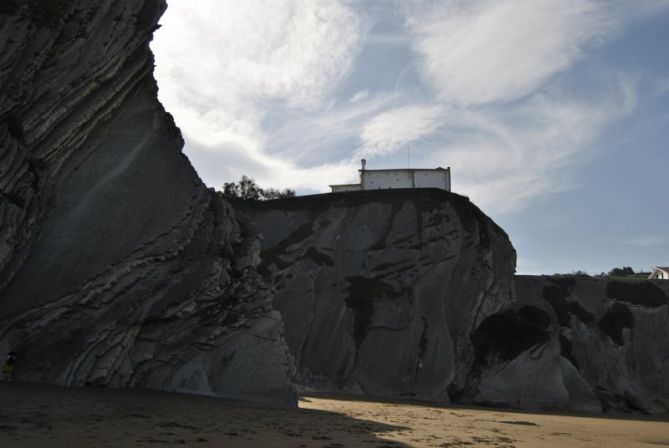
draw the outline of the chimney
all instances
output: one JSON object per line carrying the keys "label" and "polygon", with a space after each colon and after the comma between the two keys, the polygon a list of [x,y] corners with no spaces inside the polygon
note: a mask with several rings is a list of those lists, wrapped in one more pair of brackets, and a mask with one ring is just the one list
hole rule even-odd
{"label": "chimney", "polygon": [[366,165],[366,159],[361,159],[362,172],[363,171],[365,171]]}

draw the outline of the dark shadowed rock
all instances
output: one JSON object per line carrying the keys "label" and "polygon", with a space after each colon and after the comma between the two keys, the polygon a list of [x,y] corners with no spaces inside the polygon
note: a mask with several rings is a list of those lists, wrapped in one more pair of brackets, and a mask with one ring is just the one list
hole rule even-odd
{"label": "dark shadowed rock", "polygon": [[611,281],[607,283],[606,290],[607,297],[632,304],[650,307],[659,307],[665,305],[669,302],[669,298],[661,288],[647,281]]}
{"label": "dark shadowed rock", "polygon": [[[603,410],[639,411],[663,414],[669,410],[669,308],[662,300],[669,291],[669,282],[623,282],[604,279],[573,277],[545,277],[517,276],[515,286],[518,304],[546,304],[552,320],[552,331],[556,335],[559,351],[546,351],[538,359],[560,356],[569,366],[569,375],[564,376],[562,382],[567,389],[570,401],[576,406],[581,399],[582,410],[589,410],[593,396]],[[588,388],[578,393],[569,387],[577,381]],[[559,381],[551,386],[556,390],[562,387]],[[540,378],[540,383],[546,383],[546,378]],[[537,387],[535,383],[527,387]]]}
{"label": "dark shadowed rock", "polygon": [[414,396],[422,399],[534,409],[561,409],[596,413],[606,409],[666,413],[669,343],[667,307],[656,300],[669,285],[657,283],[636,288],[654,294],[650,300],[630,293],[612,300],[607,295],[607,281],[570,276],[552,277],[517,276],[512,288],[515,253],[505,233],[464,197],[437,190],[393,190],[321,195],[260,203],[238,203],[246,220],[263,236],[261,270],[274,289],[274,303],[283,315],[288,343],[297,362],[299,384],[307,389],[391,396]]}
{"label": "dark shadowed rock", "polygon": [[511,284],[515,261],[515,252],[504,232],[464,197],[438,190],[393,190],[321,195],[260,203],[239,203],[246,217],[262,236],[262,270],[274,287],[274,303],[286,321],[286,336],[299,367],[299,380],[303,387],[331,391],[346,391],[377,395],[411,396],[429,400],[448,401],[448,386],[456,383],[464,387],[477,357],[469,336],[488,316],[511,306]]}
{"label": "dark shadowed rock", "polygon": [[189,391],[292,404],[291,361],[283,340],[280,315],[272,309],[269,291],[257,274],[258,248],[256,237],[239,224],[232,208],[204,186],[181,151],[183,141],[179,130],[157,100],[152,56],[147,46],[165,5],[164,0],[115,1],[11,1],[0,6],[0,355],[11,348],[18,353],[16,378],[70,385],[126,386]]}

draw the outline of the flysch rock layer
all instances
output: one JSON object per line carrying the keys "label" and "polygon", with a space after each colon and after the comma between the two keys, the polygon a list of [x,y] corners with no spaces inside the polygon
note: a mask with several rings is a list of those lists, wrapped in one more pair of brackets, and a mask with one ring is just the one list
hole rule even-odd
{"label": "flysch rock layer", "polygon": [[464,197],[438,190],[393,190],[334,194],[238,205],[241,215],[263,235],[261,272],[274,287],[274,303],[283,316],[286,337],[297,363],[299,387],[309,390],[412,397],[428,400],[532,409],[555,409],[598,413],[609,409],[658,413],[669,412],[669,321],[667,301],[669,282],[625,282],[569,277],[516,277],[514,283],[515,252],[505,233]]}
{"label": "flysch rock layer", "polygon": [[13,349],[18,355],[16,379],[71,385],[95,385],[115,387],[141,387],[201,393],[294,405],[291,358],[283,337],[280,315],[272,308],[269,291],[256,272],[260,245],[240,224],[232,208],[204,186],[181,151],[183,141],[179,130],[158,101],[149,42],[165,7],[164,0],[11,0],[0,3],[0,356]]}
{"label": "flysch rock layer", "polygon": [[299,381],[302,387],[319,391],[341,391],[373,395],[402,396],[444,402],[449,401],[449,390],[467,381],[476,358],[468,336],[487,316],[511,306],[515,252],[504,232],[464,197],[438,190],[391,190],[322,195],[238,206],[263,237],[261,270],[274,287],[274,303],[284,318],[286,338],[298,366]]}

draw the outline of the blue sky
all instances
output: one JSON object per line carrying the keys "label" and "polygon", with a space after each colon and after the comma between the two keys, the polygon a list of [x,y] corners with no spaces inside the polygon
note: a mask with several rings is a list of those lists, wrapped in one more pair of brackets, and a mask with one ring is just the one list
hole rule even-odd
{"label": "blue sky", "polygon": [[264,186],[291,187],[304,194],[328,191],[328,184],[355,181],[360,158],[367,158],[369,168],[406,167],[409,149],[412,167],[451,166],[454,192],[468,196],[507,231],[518,252],[518,272],[532,274],[584,270],[595,274],[625,264],[641,270],[669,262],[669,0],[270,0],[180,2],[172,0],[153,44],[160,99],[176,120],[186,138],[185,152],[207,185],[216,187],[247,174]]}

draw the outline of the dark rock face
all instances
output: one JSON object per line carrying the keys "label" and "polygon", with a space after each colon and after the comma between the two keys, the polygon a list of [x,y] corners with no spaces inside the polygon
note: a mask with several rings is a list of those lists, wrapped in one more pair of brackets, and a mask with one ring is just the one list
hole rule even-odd
{"label": "dark rock face", "polygon": [[322,195],[239,206],[263,237],[261,270],[274,285],[274,303],[284,317],[286,337],[299,367],[299,380],[304,387],[318,390],[354,392],[375,395],[410,396],[428,400],[449,401],[448,388],[464,388],[477,361],[477,353],[470,340],[473,330],[484,325],[488,316],[511,307],[515,253],[505,233],[464,197],[437,190],[394,190]]}
{"label": "dark rock face", "polygon": [[412,396],[420,399],[533,409],[561,409],[593,413],[611,409],[657,413],[669,411],[669,320],[667,300],[669,282],[624,283],[584,278],[513,276],[516,255],[505,233],[465,198],[436,190],[393,190],[315,196],[253,204],[239,203],[240,211],[263,237],[261,271],[274,286],[274,303],[284,318],[286,337],[298,367],[298,381],[303,388],[387,396]]}
{"label": "dark rock face", "polygon": [[291,404],[295,399],[290,381],[291,361],[282,337],[281,319],[272,307],[269,291],[256,272],[258,242],[238,222],[233,209],[205,187],[181,152],[182,134],[157,100],[149,41],[166,4],[161,0],[119,1],[13,1],[2,3],[0,19],[0,355],[11,348],[18,353],[16,378],[70,385],[95,385],[183,390]]}
{"label": "dark rock face", "polygon": [[515,277],[515,252],[504,232],[465,198],[438,190],[399,190],[323,195],[232,207],[203,185],[180,150],[183,144],[179,130],[157,100],[148,41],[165,6],[162,0],[113,1],[11,0],[0,3],[0,356],[12,349],[18,353],[16,379],[64,384],[181,390],[294,405],[291,352],[297,362],[299,383],[305,388],[528,408],[554,408],[593,412],[611,409],[669,413],[669,282],[630,283],[569,277]]}
{"label": "dark rock face", "polygon": [[[531,378],[523,385],[526,390],[537,390],[537,404],[544,406],[548,401],[573,410],[595,411],[612,409],[656,413],[669,413],[669,308],[666,303],[669,292],[669,282],[630,281],[625,282],[579,277],[545,277],[517,276],[516,280],[517,306],[528,304],[542,308],[550,317],[550,338],[545,348],[532,359],[526,359],[521,368],[530,371],[538,371],[545,365],[560,365],[561,375]],[[508,377],[499,375],[490,377],[483,385],[482,395],[490,394],[488,389],[501,389],[508,386]],[[516,401],[521,404],[527,403],[528,398],[519,393]]]}

